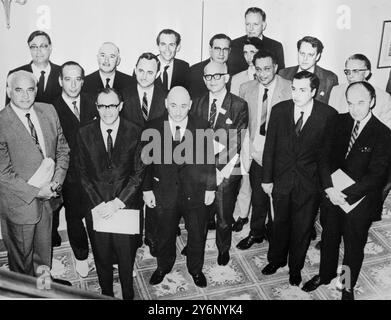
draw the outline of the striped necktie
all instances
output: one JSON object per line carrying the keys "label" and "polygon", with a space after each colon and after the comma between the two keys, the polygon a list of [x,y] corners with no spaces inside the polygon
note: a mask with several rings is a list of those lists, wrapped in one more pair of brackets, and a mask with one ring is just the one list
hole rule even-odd
{"label": "striped necktie", "polygon": [[75,115],[80,122],[80,114],[79,110],[77,106],[77,101],[73,101],[72,104],[73,104],[74,112]]}
{"label": "striped necktie", "polygon": [[268,98],[268,94],[267,94],[269,89],[265,88],[264,89],[264,93],[262,101],[261,117],[260,122],[260,135],[263,135],[263,137],[266,133],[266,122],[267,114]]}
{"label": "striped necktie", "polygon": [[351,136],[349,143],[348,149],[346,154],[345,159],[347,158],[358,136],[360,121],[357,121],[355,126],[354,127],[352,131]]}
{"label": "striped necktie", "polygon": [[106,78],[106,83],[105,88],[108,89],[110,88],[110,78]]}
{"label": "striped necktie", "polygon": [[211,105],[209,120],[208,120],[210,128],[213,128],[214,126],[216,116],[217,108],[216,103],[217,99],[213,99],[213,101]]}
{"label": "striped necktie", "polygon": [[26,113],[26,115],[25,115],[27,119],[29,128],[30,128],[30,133],[41,154],[43,154],[42,150],[40,146],[37,133],[33,123],[32,122],[30,117],[30,113]]}
{"label": "striped necktie", "polygon": [[297,137],[301,134],[300,133],[303,123],[303,120],[304,112],[302,111],[300,116],[298,120],[295,125],[295,133]]}
{"label": "striped necktie", "polygon": [[142,99],[142,111],[144,120],[147,121],[148,119],[148,105],[147,94],[145,91]]}
{"label": "striped necktie", "polygon": [[169,90],[168,79],[168,75],[167,70],[169,67],[169,65],[167,65],[164,67],[163,76],[163,85],[164,89]]}

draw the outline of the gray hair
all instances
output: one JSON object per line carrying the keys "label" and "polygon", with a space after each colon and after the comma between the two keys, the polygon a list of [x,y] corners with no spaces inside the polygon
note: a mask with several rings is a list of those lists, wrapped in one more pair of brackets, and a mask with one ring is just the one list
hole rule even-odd
{"label": "gray hair", "polygon": [[10,88],[12,83],[14,82],[16,78],[21,77],[28,78],[32,80],[37,87],[38,81],[37,79],[32,72],[24,71],[25,70],[21,70],[14,72],[7,76],[7,87],[9,87]]}

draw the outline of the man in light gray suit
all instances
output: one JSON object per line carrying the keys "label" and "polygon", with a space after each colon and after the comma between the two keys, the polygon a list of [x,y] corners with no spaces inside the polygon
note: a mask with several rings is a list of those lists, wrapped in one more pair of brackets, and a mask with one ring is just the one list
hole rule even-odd
{"label": "man in light gray suit", "polygon": [[[17,71],[9,76],[7,80],[7,93],[11,102],[0,112],[0,198],[1,230],[8,253],[9,267],[11,271],[34,276],[42,275],[38,267],[43,266],[51,267],[51,242],[52,212],[59,204],[60,200],[57,196],[66,174],[69,161],[69,147],[63,134],[57,114],[53,106],[43,103],[34,103],[37,92],[37,81],[32,73],[25,71]],[[36,171],[43,168],[44,164],[48,164],[39,179],[34,179]]]}
{"label": "man in light gray suit", "polygon": [[242,149],[242,158],[249,168],[249,176],[243,175],[243,179],[249,179],[250,183],[250,190],[252,206],[252,214],[249,235],[238,243],[237,248],[244,250],[249,248],[255,243],[260,243],[267,237],[265,224],[267,215],[269,215],[269,223],[271,223],[271,219],[269,207],[270,201],[268,195],[263,191],[261,186],[262,172],[262,161],[263,149],[268,122],[271,110],[273,106],[282,101],[291,99],[291,82],[277,75],[278,66],[274,53],[261,50],[254,55],[253,62],[255,67],[257,79],[243,84],[240,88],[239,96],[245,100],[248,104],[249,110],[249,133]]}

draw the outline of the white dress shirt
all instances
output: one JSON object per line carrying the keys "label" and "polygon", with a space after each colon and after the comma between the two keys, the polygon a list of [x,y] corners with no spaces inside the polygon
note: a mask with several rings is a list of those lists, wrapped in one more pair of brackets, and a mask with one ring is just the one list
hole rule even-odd
{"label": "white dress shirt", "polygon": [[[356,140],[372,116],[372,112],[369,112],[366,117],[362,120],[361,119],[360,123],[357,136],[356,138]],[[354,123],[352,131],[353,131],[354,128],[357,123],[357,121],[354,121]]]}
{"label": "white dress shirt", "polygon": [[267,97],[268,95],[267,102],[267,109],[266,126],[266,130],[268,124],[271,112],[272,104],[272,99],[276,85],[276,79],[275,77],[271,83],[270,83],[268,87],[264,87],[260,82],[259,87],[259,93],[258,100],[259,104],[258,104],[257,125],[257,132],[259,132],[261,116],[262,111],[263,97],[266,88],[267,90],[268,88]]}
{"label": "white dress shirt", "polygon": [[49,62],[47,66],[45,69],[41,69],[37,67],[33,62],[31,65],[34,76],[38,79],[37,80],[38,82],[41,75],[41,71],[43,71],[45,72],[44,77],[44,90],[46,89],[46,85],[48,80],[49,75],[51,71],[51,66]]}
{"label": "white dress shirt", "polygon": [[170,118],[172,117],[168,116],[168,119],[172,136],[175,140],[176,127],[179,126],[180,128],[180,137],[181,141],[183,137],[184,136],[188,121],[188,117],[187,117],[180,122],[175,122]]}
{"label": "white dress shirt", "polygon": [[67,105],[71,111],[71,112],[75,114],[74,109],[74,107],[73,102],[76,101],[76,106],[79,112],[79,116],[80,114],[80,94],[76,99],[72,99],[69,97],[63,92],[62,95],[62,97],[64,101]]}
{"label": "white dress shirt", "polygon": [[[174,60],[171,60],[168,65],[170,67],[167,68],[168,82],[168,88],[171,88],[172,77],[173,71],[173,64]],[[164,69],[167,65],[161,58],[160,55],[158,57],[160,61],[160,77],[163,84],[163,77]]]}
{"label": "white dress shirt", "polygon": [[113,149],[115,144],[115,143],[120,121],[120,117],[118,117],[116,121],[113,124],[109,125],[105,124],[101,119],[100,121],[100,125],[101,131],[103,138],[106,150],[107,152],[107,140],[108,134],[107,130],[110,129],[112,130],[111,135],[113,143]]}
{"label": "white dress shirt", "polygon": [[311,114],[313,107],[313,100],[311,100],[311,102],[305,106],[303,107],[294,106],[294,123],[296,124],[301,115],[301,112],[304,112],[303,117],[303,123],[301,129],[302,130],[309,117]]}
{"label": "white dress shirt", "polygon": [[99,74],[103,84],[104,89],[106,86],[106,80],[107,78],[111,79],[109,81],[110,88],[114,88],[113,87],[115,76],[115,72],[109,77],[101,73],[101,71],[99,71]]}
{"label": "white dress shirt", "polygon": [[28,110],[24,110],[17,107],[11,102],[11,106],[14,111],[25,127],[29,135],[31,135],[31,132],[26,115],[28,113],[30,113],[30,119],[34,126],[38,138],[38,142],[44,156],[46,158],[47,154],[46,151],[45,142],[43,134],[38,117],[34,109],[34,107],[32,107]]}
{"label": "white dress shirt", "polygon": [[147,94],[147,101],[148,107],[147,105],[148,115],[150,111],[150,108],[153,96],[154,89],[154,85],[148,88],[142,88],[138,83],[137,85],[137,89],[139,97],[140,105],[142,108],[142,102],[144,94],[145,91]]}

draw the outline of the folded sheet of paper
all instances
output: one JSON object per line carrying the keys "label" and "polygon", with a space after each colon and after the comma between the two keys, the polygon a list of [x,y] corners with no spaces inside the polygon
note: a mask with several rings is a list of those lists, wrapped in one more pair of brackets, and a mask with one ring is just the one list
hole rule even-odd
{"label": "folded sheet of paper", "polygon": [[40,166],[36,171],[32,177],[28,180],[28,184],[29,184],[35,187],[40,188],[49,183],[50,183],[53,177],[55,168],[55,163],[53,159],[49,158],[44,158],[42,161]]}
{"label": "folded sheet of paper", "polygon": [[[348,176],[345,172],[340,169],[337,169],[331,176],[332,181],[333,185],[337,190],[341,191],[355,183],[355,181]],[[356,207],[364,198],[364,197],[351,205],[347,204],[343,205],[339,205],[346,213],[348,213]]]}
{"label": "folded sheet of paper", "polygon": [[225,146],[219,142],[215,140],[213,140],[214,150],[214,155],[216,155],[221,152],[221,151],[225,149]]}
{"label": "folded sheet of paper", "polygon": [[124,234],[140,234],[140,220],[139,222],[140,215],[139,210],[127,209],[121,209],[115,212],[111,218],[107,219],[102,218],[97,210],[95,210],[97,207],[92,210],[93,222],[93,229],[98,232],[102,232]]}

